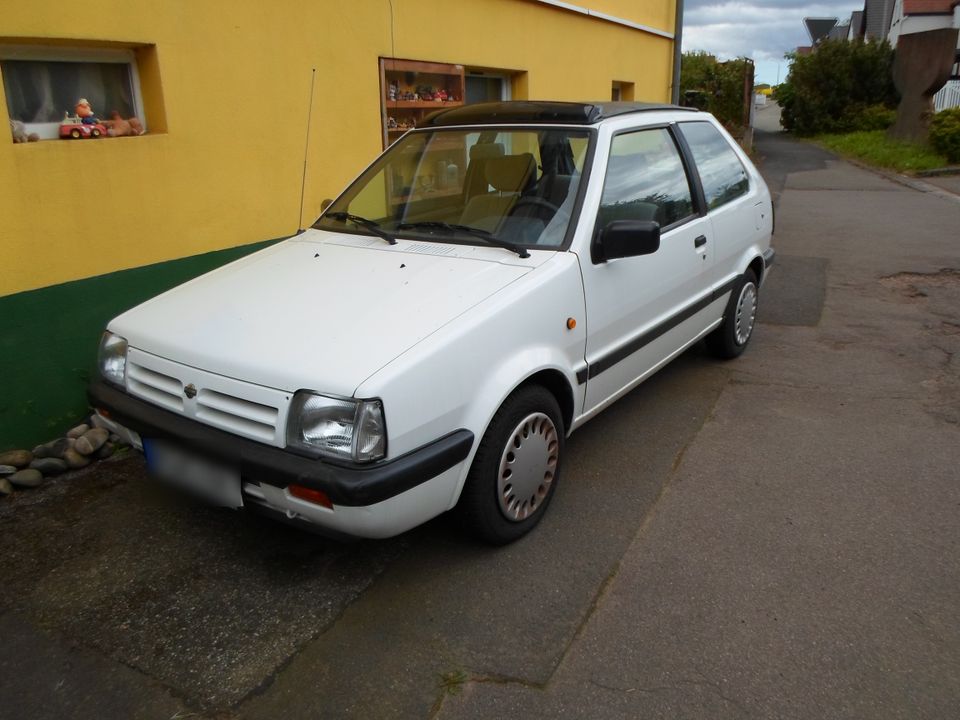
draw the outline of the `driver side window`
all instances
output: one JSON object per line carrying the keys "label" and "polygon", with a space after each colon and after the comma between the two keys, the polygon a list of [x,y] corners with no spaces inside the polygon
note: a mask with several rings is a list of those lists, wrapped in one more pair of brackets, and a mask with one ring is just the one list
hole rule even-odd
{"label": "driver side window", "polygon": [[618,134],[613,138],[599,211],[597,217],[597,227],[600,231],[613,220],[657,221],[663,229],[693,215],[693,203],[690,185],[674,140],[666,127]]}

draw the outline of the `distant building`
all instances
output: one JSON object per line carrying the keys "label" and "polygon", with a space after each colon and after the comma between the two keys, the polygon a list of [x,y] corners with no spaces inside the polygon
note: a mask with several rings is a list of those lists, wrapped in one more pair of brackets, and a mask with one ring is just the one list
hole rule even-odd
{"label": "distant building", "polygon": [[880,40],[887,39],[896,0],[865,0],[864,9],[864,40]]}

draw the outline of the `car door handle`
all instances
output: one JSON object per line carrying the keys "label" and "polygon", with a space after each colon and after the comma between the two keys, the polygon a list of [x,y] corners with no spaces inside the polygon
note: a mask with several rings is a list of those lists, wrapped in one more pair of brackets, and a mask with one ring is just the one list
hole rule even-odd
{"label": "car door handle", "polygon": [[707,239],[705,235],[700,235],[694,239],[694,244],[696,248],[700,248],[707,243]]}

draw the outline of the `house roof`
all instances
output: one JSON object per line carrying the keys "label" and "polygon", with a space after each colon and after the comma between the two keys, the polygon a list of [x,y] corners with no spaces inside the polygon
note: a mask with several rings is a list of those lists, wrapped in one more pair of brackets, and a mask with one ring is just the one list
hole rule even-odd
{"label": "house roof", "polygon": [[831,40],[846,40],[850,29],[849,22],[843,22],[834,26],[826,37]]}
{"label": "house roof", "polygon": [[885,39],[888,35],[890,28],[894,6],[894,0],[865,0],[864,10],[865,16],[865,35],[867,39]]}
{"label": "house roof", "polygon": [[815,44],[822,39],[828,36],[831,31],[837,23],[837,18],[804,18],[804,23],[811,39],[811,44]]}
{"label": "house roof", "polygon": [[958,0],[904,0],[904,15],[948,15],[952,14],[954,6],[958,4]]}
{"label": "house roof", "polygon": [[861,11],[854,11],[851,15],[850,21],[851,31],[853,38],[862,38],[864,31],[864,11],[860,10]]}

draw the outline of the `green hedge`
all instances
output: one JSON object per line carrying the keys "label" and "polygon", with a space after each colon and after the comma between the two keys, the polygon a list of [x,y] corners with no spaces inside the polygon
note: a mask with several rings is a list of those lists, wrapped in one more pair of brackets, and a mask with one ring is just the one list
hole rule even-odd
{"label": "green hedge", "polygon": [[893,123],[898,97],[892,78],[893,51],[886,42],[844,41],[825,41],[808,55],[787,54],[792,63],[788,80],[777,88],[775,97],[782,108],[782,123],[785,129],[803,136],[884,129]]}
{"label": "green hedge", "polygon": [[680,96],[682,103],[710,112],[726,127],[735,134],[743,129],[745,109],[744,96],[744,77],[746,73],[751,72],[750,61],[743,58],[720,63],[716,57],[704,52],[689,52],[683,54],[681,63]]}
{"label": "green hedge", "polygon": [[931,120],[929,138],[931,146],[950,161],[955,163],[960,162],[960,108],[952,108],[935,114]]}

